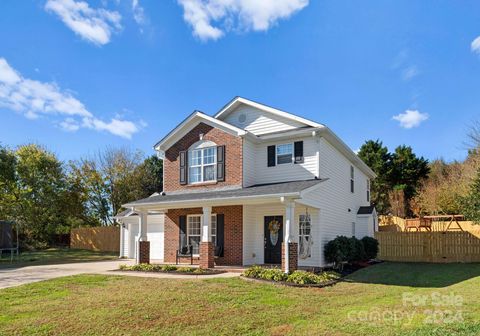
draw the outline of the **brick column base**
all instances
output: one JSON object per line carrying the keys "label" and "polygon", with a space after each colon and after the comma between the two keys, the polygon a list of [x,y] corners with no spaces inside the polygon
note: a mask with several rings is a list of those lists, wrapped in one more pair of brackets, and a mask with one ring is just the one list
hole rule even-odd
{"label": "brick column base", "polygon": [[200,256],[199,267],[205,269],[210,268],[214,268],[214,246],[212,242],[201,242],[200,245],[199,250]]}
{"label": "brick column base", "polygon": [[148,241],[139,241],[139,259],[138,257],[139,263],[144,263],[149,264],[150,262],[150,242]]}
{"label": "brick column base", "polygon": [[[298,244],[296,243],[289,243],[289,271],[292,272],[298,269]],[[282,271],[285,271],[285,265],[286,267],[285,260],[285,245],[286,244],[282,243],[282,263],[281,265]]]}

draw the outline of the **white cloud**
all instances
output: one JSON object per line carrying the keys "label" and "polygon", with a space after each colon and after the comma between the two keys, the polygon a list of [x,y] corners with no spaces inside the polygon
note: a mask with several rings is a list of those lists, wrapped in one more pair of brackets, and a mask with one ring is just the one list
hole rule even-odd
{"label": "white cloud", "polygon": [[471,49],[472,51],[480,54],[480,36],[477,37],[477,38],[472,41],[471,45]]}
{"label": "white cloud", "polygon": [[408,81],[412,79],[418,75],[419,73],[418,68],[414,65],[410,66],[409,66],[402,71],[402,78],[404,81]]}
{"label": "white cloud", "polygon": [[139,0],[132,0],[132,8],[134,19],[137,23],[137,24],[142,25],[146,22],[146,18],[144,10],[142,6],[140,5]]}
{"label": "white cloud", "polygon": [[23,78],[16,70],[12,68],[4,58],[0,58],[0,108],[6,108],[22,114],[27,118],[32,120],[41,117],[47,117],[54,120],[63,129],[69,131],[76,131],[82,127],[98,131],[105,131],[118,136],[129,139],[143,127],[145,126],[143,122],[136,123],[116,117],[107,122],[101,120],[88,111],[83,104],[70,93],[61,89],[54,83],[46,83],[34,80]]}
{"label": "white cloud", "polygon": [[91,8],[87,2],[70,0],[48,0],[45,5],[45,9],[58,15],[65,24],[73,31],[84,39],[97,45],[103,45],[109,43],[111,38],[112,33],[119,31],[122,28],[120,23],[121,19],[121,15],[115,11],[111,11],[101,8],[97,9]]}
{"label": "white cloud", "polygon": [[256,0],[178,0],[179,4],[184,8],[184,20],[192,26],[194,35],[203,40],[211,39],[215,40],[223,36],[226,31],[238,29],[244,30],[265,31],[272,27],[279,20],[288,18],[308,5],[309,0],[264,0],[260,1]]}
{"label": "white cloud", "polygon": [[429,115],[425,113],[421,113],[417,110],[406,110],[405,112],[392,117],[392,119],[399,121],[401,127],[403,128],[410,129],[414,127],[418,127],[422,122],[427,120],[429,117]]}

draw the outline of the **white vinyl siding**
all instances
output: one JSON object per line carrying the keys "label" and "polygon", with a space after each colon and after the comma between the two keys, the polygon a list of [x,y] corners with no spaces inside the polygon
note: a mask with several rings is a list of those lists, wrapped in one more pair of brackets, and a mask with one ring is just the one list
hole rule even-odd
{"label": "white vinyl siding", "polygon": [[255,184],[255,170],[256,150],[255,145],[251,141],[244,138],[243,141],[243,187],[247,187]]}
{"label": "white vinyl siding", "polygon": [[245,186],[249,185],[300,180],[314,179],[317,174],[317,165],[318,159],[316,154],[319,145],[316,139],[312,137],[291,139],[291,144],[295,141],[303,141],[304,162],[297,164],[278,164],[272,167],[267,167],[267,147],[270,145],[278,145],[280,142],[270,142],[259,144],[248,143],[248,149],[244,149],[244,153],[249,154],[244,156],[244,178],[247,178],[244,182]]}
{"label": "white vinyl siding", "polygon": [[[242,105],[228,115],[224,121],[228,123],[257,135],[289,130],[305,126],[304,124],[299,122],[278,116],[246,105]],[[239,119],[241,115],[245,115],[245,121],[241,123]]]}
{"label": "white vinyl siding", "polygon": [[[370,205],[365,199],[366,184],[367,176],[362,173],[359,169],[355,169],[355,188],[354,193],[351,193],[349,184],[350,176],[350,167],[352,163],[326,140],[322,138],[319,145],[320,169],[320,177],[327,179],[315,190],[305,195],[305,200],[311,204],[318,204],[320,211],[320,225],[321,231],[316,241],[314,241],[315,249],[319,249],[323,251],[323,246],[330,240],[340,235],[348,236],[352,236],[352,223],[357,221],[357,212],[360,206]],[[356,236],[365,235],[365,231],[360,225],[360,223],[355,223]],[[323,252],[321,254],[321,264],[324,265]]]}

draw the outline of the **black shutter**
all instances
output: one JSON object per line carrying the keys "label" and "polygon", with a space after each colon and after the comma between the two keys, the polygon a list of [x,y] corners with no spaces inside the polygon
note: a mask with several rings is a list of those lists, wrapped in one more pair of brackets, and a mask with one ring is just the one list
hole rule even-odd
{"label": "black shutter", "polygon": [[274,145],[272,145],[267,147],[267,166],[270,167],[275,166],[276,164],[276,146]]}
{"label": "black shutter", "polygon": [[217,228],[216,235],[217,233],[216,241],[217,239],[216,246],[216,250],[218,251],[217,256],[219,257],[223,257],[224,255],[224,214],[217,214]]}
{"label": "black shutter", "polygon": [[186,236],[187,228],[187,222],[186,217],[184,214],[183,216],[179,216],[179,250],[183,249],[181,248],[187,246],[187,234]]}
{"label": "black shutter", "polygon": [[180,170],[180,176],[179,180],[181,185],[183,185],[187,184],[187,180],[188,162],[188,156],[187,151],[181,151],[179,154],[180,167],[179,172]]}
{"label": "black shutter", "polygon": [[217,146],[217,181],[225,181],[225,146]]}
{"label": "black shutter", "polygon": [[303,141],[296,141],[298,142],[294,142],[294,162],[295,164],[304,162],[303,149]]}

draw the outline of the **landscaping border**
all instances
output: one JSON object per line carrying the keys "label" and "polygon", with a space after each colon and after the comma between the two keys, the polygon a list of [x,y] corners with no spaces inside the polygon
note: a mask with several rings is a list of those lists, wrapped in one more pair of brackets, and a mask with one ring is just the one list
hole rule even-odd
{"label": "landscaping border", "polygon": [[341,279],[330,280],[328,281],[323,283],[317,284],[298,284],[290,282],[282,281],[267,280],[263,279],[246,277],[247,276],[241,275],[240,274],[240,278],[246,281],[265,283],[276,285],[292,287],[311,288],[322,288],[332,286],[341,281],[343,280]]}
{"label": "landscaping border", "polygon": [[225,273],[227,273],[227,271],[222,271],[220,270],[216,271],[212,271],[210,270],[204,273],[187,272],[169,271],[147,271],[127,270],[117,269],[112,271],[117,272],[125,272],[138,273],[155,274],[159,274],[157,273],[164,274],[177,275],[198,276],[202,276],[217,275]]}

